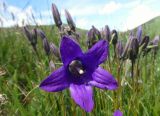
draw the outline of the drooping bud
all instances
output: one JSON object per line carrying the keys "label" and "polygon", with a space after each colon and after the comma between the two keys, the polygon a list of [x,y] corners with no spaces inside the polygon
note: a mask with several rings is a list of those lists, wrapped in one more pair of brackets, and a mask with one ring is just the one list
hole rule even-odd
{"label": "drooping bud", "polygon": [[129,37],[132,38],[134,37],[134,33],[132,29],[129,34]]}
{"label": "drooping bud", "polygon": [[151,51],[152,49],[153,51],[153,52],[156,56],[158,48],[158,47],[160,40],[160,36],[155,36],[155,38],[151,41],[149,42],[147,47],[145,51],[145,54],[144,55]]}
{"label": "drooping bud", "polygon": [[43,47],[47,55],[51,54],[50,53],[50,48],[47,38],[44,38],[43,41]]}
{"label": "drooping bud", "polygon": [[141,42],[142,36],[142,26],[139,26],[137,32],[137,37],[139,44]]}
{"label": "drooping bud", "polygon": [[101,39],[101,33],[97,30],[99,29],[96,29],[93,25],[92,28],[88,31],[87,38],[87,44],[88,48],[91,48],[97,41]]}
{"label": "drooping bud", "polygon": [[37,37],[37,31],[38,30],[34,29],[31,31],[26,27],[23,28],[23,29],[26,36],[30,42],[36,52]]}
{"label": "drooping bud", "polygon": [[133,38],[132,40],[131,38],[130,44],[127,51],[128,57],[131,61],[135,61],[136,57],[137,59],[139,48],[139,46],[137,38]]}
{"label": "drooping bud", "polygon": [[60,14],[55,4],[52,4],[52,12],[55,23],[55,24],[59,29],[61,27],[62,23],[61,19]]}
{"label": "drooping bud", "polygon": [[110,42],[111,38],[109,26],[107,25],[106,25],[103,31],[104,37],[103,39],[108,40],[106,41]]}
{"label": "drooping bud", "polygon": [[77,60],[73,60],[69,65],[69,69],[70,73],[78,77],[79,77],[85,73],[85,71],[81,61]]}
{"label": "drooping bud", "polygon": [[55,44],[51,42],[50,43],[50,49],[53,54],[58,58],[60,59],[60,54],[59,50]]}
{"label": "drooping bud", "polygon": [[145,36],[140,43],[140,48],[143,50],[146,48],[149,42],[149,36]]}
{"label": "drooping bud", "polygon": [[52,73],[56,68],[55,67],[55,66],[54,62],[52,60],[49,62],[49,66]]}
{"label": "drooping bud", "polygon": [[118,55],[115,55],[119,58],[123,57],[122,56],[123,50],[123,46],[122,41],[119,40],[116,45],[116,54]]}
{"label": "drooping bud", "polygon": [[44,32],[40,29],[37,29],[37,33],[42,39],[42,41],[45,37],[46,39],[46,36]]}
{"label": "drooping bud", "polygon": [[118,34],[116,30],[113,30],[112,33],[112,35],[110,43],[111,43],[115,46],[117,44],[118,38]]}
{"label": "drooping bud", "polygon": [[69,12],[67,11],[69,10],[65,10],[65,14],[67,21],[68,24],[71,30],[75,31],[76,27],[76,26]]}
{"label": "drooping bud", "polygon": [[128,58],[127,52],[131,41],[132,39],[132,37],[130,35],[129,37],[126,44],[122,54],[121,60],[122,59],[124,60]]}
{"label": "drooping bud", "polygon": [[155,38],[153,40],[153,44],[155,47],[153,49],[153,53],[156,54],[157,54],[158,47],[160,40],[160,36],[155,36]]}

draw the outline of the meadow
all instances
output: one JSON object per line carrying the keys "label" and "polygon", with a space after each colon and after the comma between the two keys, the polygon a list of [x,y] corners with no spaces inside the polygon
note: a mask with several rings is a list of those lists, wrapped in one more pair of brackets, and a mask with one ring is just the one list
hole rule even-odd
{"label": "meadow", "polygon": [[[52,60],[55,66],[54,70],[58,68],[62,65],[61,61],[56,56],[51,53],[48,55],[46,55],[41,37],[38,35],[37,44],[37,54],[34,50],[30,43],[26,37],[22,27],[15,26],[10,28],[0,28],[0,115],[9,116],[13,115],[20,116],[82,116],[112,116],[114,111],[118,109],[122,112],[124,116],[159,116],[160,112],[160,54],[158,50],[156,55],[151,51],[146,55],[139,54],[134,66],[133,77],[131,77],[132,65],[129,59],[122,61],[118,59],[114,60],[114,48],[112,44],[110,44],[110,59],[107,59],[101,66],[112,74],[118,82],[119,86],[117,90],[111,91],[94,88],[94,101],[95,105],[92,112],[88,113],[83,110],[71,99],[70,94],[68,89],[61,92],[56,92],[50,93],[43,91],[39,88],[39,85],[43,79],[47,77],[52,71],[49,66],[49,60]],[[49,42],[53,42],[57,46],[59,46],[61,39],[58,28],[54,25],[46,26],[40,26],[29,26],[30,29],[36,28],[44,31]],[[150,38],[150,42],[155,36],[160,34],[160,17],[156,17],[156,18],[142,25],[143,31],[142,38],[147,34]],[[76,27],[76,30],[80,36],[79,42],[81,47],[85,52],[87,49],[87,43],[86,45],[87,38],[86,34],[88,30],[78,29]],[[130,30],[126,32],[118,32],[118,40],[122,40],[124,46],[129,37]],[[136,33],[137,29],[132,30]]]}

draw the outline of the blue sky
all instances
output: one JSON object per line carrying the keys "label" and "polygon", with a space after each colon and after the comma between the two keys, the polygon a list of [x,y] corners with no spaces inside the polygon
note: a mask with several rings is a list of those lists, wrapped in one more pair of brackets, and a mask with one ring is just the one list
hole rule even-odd
{"label": "blue sky", "polygon": [[[62,19],[63,22],[66,23],[66,21],[64,13],[64,9],[68,9],[68,10],[71,14],[76,24],[76,26],[81,28],[88,29],[93,25],[100,29],[104,27],[107,23],[112,30],[114,28],[121,31],[124,31],[128,29],[131,29],[155,17],[160,15],[160,1],[158,0],[1,0],[0,3],[0,21],[1,21],[0,25],[3,26],[11,26],[17,24],[21,26],[29,23],[30,24],[34,24],[34,22],[32,18],[32,14],[33,14],[35,18],[37,23],[42,24],[54,24],[54,22],[52,18],[51,8],[51,4],[54,3],[56,4],[60,12]],[[6,8],[2,7],[4,2],[6,4]],[[11,14],[14,14],[15,19],[13,20]]]}

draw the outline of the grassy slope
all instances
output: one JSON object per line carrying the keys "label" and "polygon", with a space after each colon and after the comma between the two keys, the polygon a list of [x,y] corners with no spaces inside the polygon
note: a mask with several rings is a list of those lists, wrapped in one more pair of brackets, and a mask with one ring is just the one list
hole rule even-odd
{"label": "grassy slope", "polygon": [[[37,87],[41,81],[48,75],[50,74],[50,70],[48,66],[48,60],[46,56],[42,47],[42,43],[40,39],[38,41],[38,45],[39,57],[36,56],[29,43],[27,39],[24,37],[20,28],[14,28],[10,29],[0,29],[0,70],[7,73],[0,77],[0,94],[6,94],[8,98],[8,103],[0,106],[0,110],[9,115],[37,115],[41,116],[46,115],[85,115],[85,112],[75,105],[70,96],[68,90],[63,91],[65,92],[53,93],[49,93],[42,91]],[[160,60],[158,56],[155,62],[155,65],[152,65],[153,61],[149,54],[147,65],[142,57],[141,64],[141,74],[143,81],[143,85],[140,86],[141,91],[138,95],[131,90],[128,86],[124,87],[120,96],[120,99],[123,101],[121,105],[121,109],[125,115],[133,115],[136,111],[140,115],[158,115],[160,111],[159,109],[160,105],[160,86],[159,82],[160,72],[159,70]],[[103,116],[110,116],[113,112],[116,107],[116,103],[115,92],[109,91],[100,91],[97,89],[95,89],[94,94],[95,103],[95,107],[93,111],[90,115]],[[156,34],[160,34],[158,24],[160,24],[160,19],[159,17],[145,24],[145,33],[149,34],[153,36]],[[39,27],[44,30],[49,40],[53,42],[57,45],[59,45],[59,40],[57,30],[57,28],[48,26]],[[117,65],[112,62],[112,73],[117,79]],[[81,46],[85,46],[85,31],[81,30],[82,36]],[[108,62],[103,66],[109,71]],[[57,62],[53,56],[51,56],[55,63]],[[60,65],[56,65],[57,69]],[[122,79],[124,74],[122,73]],[[135,102],[133,101],[138,100]]]}

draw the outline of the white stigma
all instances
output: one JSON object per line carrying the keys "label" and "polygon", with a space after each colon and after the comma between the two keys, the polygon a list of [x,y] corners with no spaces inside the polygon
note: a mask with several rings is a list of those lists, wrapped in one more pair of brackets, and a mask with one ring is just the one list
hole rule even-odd
{"label": "white stigma", "polygon": [[79,74],[83,74],[85,72],[81,69],[77,72],[79,72]]}

